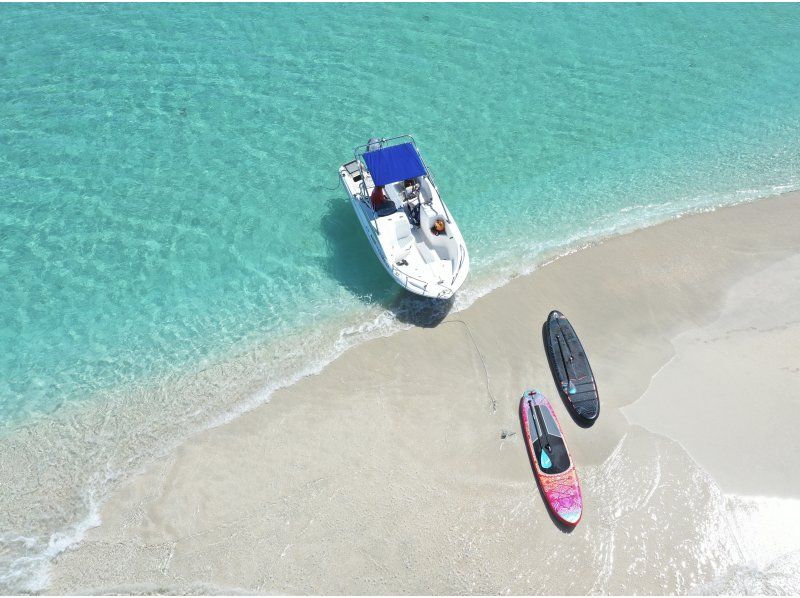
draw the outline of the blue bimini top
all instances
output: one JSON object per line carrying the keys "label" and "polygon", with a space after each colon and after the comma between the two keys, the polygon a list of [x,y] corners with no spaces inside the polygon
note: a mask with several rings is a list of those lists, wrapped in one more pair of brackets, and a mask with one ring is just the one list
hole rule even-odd
{"label": "blue bimini top", "polygon": [[410,179],[427,174],[420,157],[412,143],[408,142],[368,152],[363,155],[368,169],[376,186],[382,186],[403,180]]}

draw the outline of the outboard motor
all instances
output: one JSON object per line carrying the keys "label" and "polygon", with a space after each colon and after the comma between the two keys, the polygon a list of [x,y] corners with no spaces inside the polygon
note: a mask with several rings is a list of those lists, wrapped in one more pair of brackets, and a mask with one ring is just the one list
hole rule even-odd
{"label": "outboard motor", "polygon": [[380,149],[381,145],[381,140],[377,138],[370,138],[367,145],[367,151],[372,151]]}

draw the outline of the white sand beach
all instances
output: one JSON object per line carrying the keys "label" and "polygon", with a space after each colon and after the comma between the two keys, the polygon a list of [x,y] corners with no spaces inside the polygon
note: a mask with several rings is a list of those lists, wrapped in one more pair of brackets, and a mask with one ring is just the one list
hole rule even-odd
{"label": "white sand beach", "polygon": [[[119,486],[101,510],[102,524],[89,531],[81,545],[58,556],[52,569],[50,592],[212,592],[402,594],[533,594],[738,592],[797,593],[800,589],[800,442],[794,419],[800,405],[800,194],[795,193],[689,216],[607,240],[558,259],[494,291],[432,328],[414,328],[349,349],[321,372],[275,393],[270,402],[224,425],[200,433]],[[542,389],[554,405],[578,470],[584,497],[584,518],[570,534],[553,525],[537,488],[520,429],[517,402],[526,388]],[[557,394],[542,345],[541,325],[552,308],[568,315],[589,354],[600,392],[601,415],[594,427],[583,429],[574,424]]]}

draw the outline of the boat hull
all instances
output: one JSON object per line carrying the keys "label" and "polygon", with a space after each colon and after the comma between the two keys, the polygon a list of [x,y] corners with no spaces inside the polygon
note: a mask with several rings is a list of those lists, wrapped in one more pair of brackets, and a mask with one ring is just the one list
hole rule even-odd
{"label": "boat hull", "polygon": [[367,238],[374,253],[385,270],[396,283],[408,291],[427,298],[447,300],[452,297],[465,280],[469,269],[469,257],[464,242],[460,241],[461,260],[451,285],[441,284],[431,280],[427,281],[409,275],[393,265],[386,253],[380,241],[377,227],[373,218],[374,213],[371,208],[356,195],[349,184],[347,169],[343,166],[339,172],[341,181],[359,223]]}

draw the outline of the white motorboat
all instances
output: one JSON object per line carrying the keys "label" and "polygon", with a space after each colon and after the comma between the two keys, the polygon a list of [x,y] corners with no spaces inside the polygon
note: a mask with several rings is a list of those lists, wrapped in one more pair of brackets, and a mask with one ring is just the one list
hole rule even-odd
{"label": "white motorboat", "polygon": [[469,258],[466,246],[458,226],[442,200],[432,175],[422,159],[412,137],[406,135],[392,138],[370,139],[369,143],[354,150],[355,159],[339,168],[339,174],[361,225],[374,251],[386,270],[399,285],[416,294],[433,298],[446,299],[452,296],[464,282],[469,270]]}

